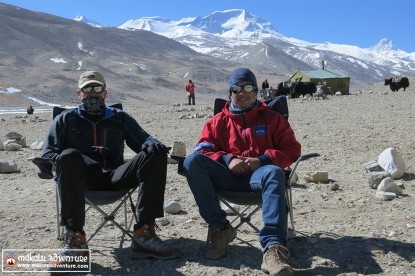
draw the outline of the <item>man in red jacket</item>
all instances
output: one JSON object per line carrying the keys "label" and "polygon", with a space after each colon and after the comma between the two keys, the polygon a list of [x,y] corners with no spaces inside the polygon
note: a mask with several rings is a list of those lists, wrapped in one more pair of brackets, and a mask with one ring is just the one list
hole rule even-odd
{"label": "man in red jacket", "polygon": [[191,81],[193,80],[189,80],[188,84],[185,87],[186,92],[187,90],[188,98],[188,104],[191,105],[191,104],[195,105],[195,87],[193,82]]}
{"label": "man in red jacket", "polygon": [[210,259],[217,259],[224,256],[228,245],[236,236],[236,231],[226,218],[226,214],[221,208],[215,189],[251,191],[261,191],[263,200],[262,215],[264,225],[259,234],[259,240],[264,252],[263,257],[262,270],[273,275],[291,275],[293,271],[286,259],[289,253],[286,247],[287,237],[287,204],[285,196],[285,174],[283,169],[289,166],[301,156],[301,146],[297,140],[287,120],[281,115],[257,99],[258,88],[255,75],[247,68],[237,68],[231,74],[229,80],[229,87],[230,99],[221,112],[206,122],[198,141],[195,151],[184,160],[184,169],[187,180],[203,218],[209,224],[208,235],[208,248],[206,257]]}

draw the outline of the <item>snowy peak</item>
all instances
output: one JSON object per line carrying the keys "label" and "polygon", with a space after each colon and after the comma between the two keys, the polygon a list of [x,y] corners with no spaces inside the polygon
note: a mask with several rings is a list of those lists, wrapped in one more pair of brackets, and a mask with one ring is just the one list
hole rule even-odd
{"label": "snowy peak", "polygon": [[99,23],[94,21],[87,18],[81,14],[80,14],[76,16],[73,20],[80,22],[82,22],[92,26],[95,27],[101,28],[102,27]]}
{"label": "snowy peak", "polygon": [[125,29],[139,29],[154,32],[161,32],[166,28],[170,28],[170,25],[172,25],[172,21],[168,19],[161,17],[156,16],[154,17],[144,17],[137,19],[133,19],[126,22],[118,28]]}
{"label": "snowy peak", "polygon": [[241,9],[232,9],[234,10],[217,11],[207,16],[201,18],[199,17],[194,20],[191,24],[193,27],[198,28],[204,31],[224,37],[233,37],[237,36],[246,38],[251,37],[260,37],[270,35],[279,35],[277,31],[272,27],[271,23],[264,20]]}
{"label": "snowy peak", "polygon": [[380,40],[376,45],[371,47],[370,50],[377,52],[395,51],[398,50],[396,46],[393,43],[393,42],[385,38],[384,38]]}
{"label": "snowy peak", "polygon": [[170,38],[180,36],[193,35],[197,33],[208,33],[227,38],[237,37],[244,38],[254,38],[276,36],[282,36],[273,28],[271,23],[264,20],[241,9],[232,9],[234,10],[218,11],[204,17],[184,18],[178,21],[174,21],[160,17],[146,17],[130,20],[118,27],[127,30],[142,29],[164,35]]}

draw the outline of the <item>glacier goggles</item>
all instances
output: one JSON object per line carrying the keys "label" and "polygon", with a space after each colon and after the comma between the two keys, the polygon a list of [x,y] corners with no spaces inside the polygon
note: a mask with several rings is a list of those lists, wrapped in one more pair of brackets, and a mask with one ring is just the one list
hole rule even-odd
{"label": "glacier goggles", "polygon": [[236,85],[232,85],[230,89],[232,93],[239,93],[245,91],[243,92],[249,93],[253,92],[255,88],[256,87],[250,84],[245,84],[247,85],[240,86]]}
{"label": "glacier goggles", "polygon": [[101,93],[105,90],[103,86],[86,86],[80,89],[82,92],[87,94],[92,92],[93,89],[95,93]]}

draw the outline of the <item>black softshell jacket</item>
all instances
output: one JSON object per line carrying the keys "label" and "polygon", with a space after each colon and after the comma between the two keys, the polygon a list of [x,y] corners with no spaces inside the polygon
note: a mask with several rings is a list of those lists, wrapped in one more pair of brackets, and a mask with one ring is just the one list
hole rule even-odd
{"label": "black softshell jacket", "polygon": [[110,170],[114,169],[124,163],[124,142],[136,153],[140,152],[142,144],[152,137],[140,126],[136,120],[122,110],[115,108],[107,107],[104,117],[100,120],[96,122],[91,121],[82,116],[78,108],[66,110],[57,116],[52,123],[42,149],[42,157],[48,159],[55,161],[63,150],[69,148],[76,149],[95,161],[100,164],[101,168]]}

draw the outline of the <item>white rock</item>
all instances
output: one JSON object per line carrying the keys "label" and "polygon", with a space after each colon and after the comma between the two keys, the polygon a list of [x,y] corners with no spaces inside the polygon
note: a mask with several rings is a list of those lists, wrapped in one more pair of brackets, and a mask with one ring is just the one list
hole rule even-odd
{"label": "white rock", "polygon": [[378,198],[386,201],[387,200],[392,200],[396,198],[396,194],[391,192],[389,192],[377,191],[376,193],[376,197]]}
{"label": "white rock", "polygon": [[[227,206],[221,202],[220,204],[222,209],[223,210],[227,213],[225,214],[232,215],[236,215],[236,213],[231,209]],[[241,208],[240,206],[232,203],[229,203],[232,208],[233,208],[237,211],[239,212]]]}
{"label": "white rock", "polygon": [[164,210],[166,213],[175,214],[179,213],[182,209],[182,207],[179,202],[172,200],[174,201],[171,201],[164,206]]}
{"label": "white rock", "polygon": [[30,149],[35,150],[41,150],[43,145],[44,141],[38,142],[40,141],[35,141],[37,142],[33,142],[30,146]]}
{"label": "white rock", "polygon": [[379,155],[378,160],[379,165],[387,172],[391,173],[392,178],[397,179],[395,178],[399,178],[404,174],[405,170],[405,161],[397,151],[395,148],[390,147],[386,149]]}
{"label": "white rock", "polygon": [[397,237],[398,235],[396,231],[392,231],[387,235],[390,237]]}
{"label": "white rock", "polygon": [[377,191],[388,192],[394,193],[398,195],[401,195],[403,192],[401,188],[395,184],[393,178],[389,177],[388,177],[384,179],[383,179],[377,188]]}

